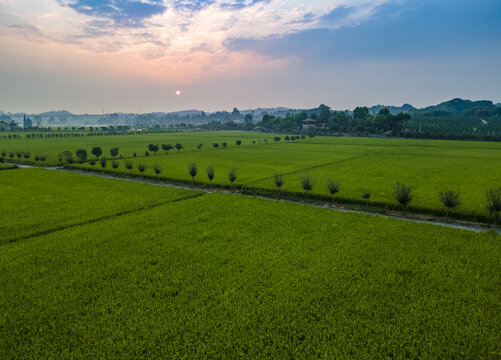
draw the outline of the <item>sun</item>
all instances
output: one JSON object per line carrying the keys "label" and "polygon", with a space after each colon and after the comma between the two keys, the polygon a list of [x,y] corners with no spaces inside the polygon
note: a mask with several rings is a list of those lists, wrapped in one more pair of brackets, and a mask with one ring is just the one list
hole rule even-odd
{"label": "sun", "polygon": [[181,91],[179,90],[178,90],[174,93],[178,96],[181,95]]}

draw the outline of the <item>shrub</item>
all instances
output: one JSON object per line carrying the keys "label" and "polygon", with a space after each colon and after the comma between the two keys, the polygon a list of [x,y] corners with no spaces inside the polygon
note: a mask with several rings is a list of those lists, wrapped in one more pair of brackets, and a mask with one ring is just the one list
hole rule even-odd
{"label": "shrub", "polygon": [[159,145],[151,144],[148,145],[148,149],[150,152],[154,152],[156,156],[156,152],[157,153],[159,149]]}
{"label": "shrub", "polygon": [[25,151],[23,155],[25,159],[29,159],[31,155],[31,154],[28,150],[26,153]]}
{"label": "shrub", "polygon": [[459,206],[461,202],[460,199],[460,191],[449,190],[448,191],[442,192],[439,193],[440,200],[442,203],[446,208],[446,219],[448,218],[449,210],[455,208]]}
{"label": "shrub", "polygon": [[138,169],[141,174],[141,177],[146,170],[147,168],[147,166],[145,162],[141,162],[139,163],[138,164]]}
{"label": "shrub", "polygon": [[133,157],[137,157],[137,155],[134,151],[133,156]]}
{"label": "shrub", "polygon": [[311,176],[307,175],[303,175],[305,176],[301,176],[299,180],[301,186],[304,191],[304,195],[305,201],[307,197],[307,193],[311,191],[313,189],[314,185],[314,180]]}
{"label": "shrub", "polygon": [[194,185],[194,179],[197,174],[198,170],[198,165],[194,162],[190,162],[189,164],[188,162],[187,168],[189,173],[192,178],[192,185]]}
{"label": "shrub", "polygon": [[172,145],[168,144],[161,144],[162,151],[163,149],[167,155],[168,151],[174,149],[174,147]]}
{"label": "shrub", "polygon": [[225,149],[227,146],[227,142],[222,142],[221,144]]}
{"label": "shrub", "polygon": [[94,171],[94,167],[96,163],[96,159],[91,159],[90,158],[89,163],[92,167],[92,171]]}
{"label": "shrub", "polygon": [[339,181],[329,178],[327,178],[326,183],[327,188],[329,192],[333,199],[334,199],[334,195],[338,193],[340,190],[341,184]]}
{"label": "shrub", "polygon": [[197,149],[201,149],[203,146],[203,144],[201,143],[197,145]]}
{"label": "shrub", "polygon": [[253,139],[252,144],[256,144],[256,141],[254,140]]}
{"label": "shrub", "polygon": [[153,169],[156,175],[157,173],[157,175],[161,174],[162,170],[158,162],[157,162],[153,165]]}
{"label": "shrub", "polygon": [[288,140],[289,142],[290,138],[289,136],[285,136],[285,138],[284,138],[287,142]]}
{"label": "shrub", "polygon": [[242,144],[242,141],[240,140],[236,140],[236,145],[238,146]]}
{"label": "shrub", "polygon": [[80,163],[82,163],[86,161],[87,157],[87,151],[84,149],[79,149],[75,151],[75,153],[77,157],[78,158]]}
{"label": "shrub", "polygon": [[[66,150],[67,151],[63,151],[62,155],[64,159],[65,162],[69,164],[72,164],[74,161],[72,153],[70,151]],[[42,157],[39,153],[38,156],[39,160],[43,159],[42,158]]]}
{"label": "shrub", "polygon": [[233,188],[233,183],[236,181],[237,177],[237,170],[234,168],[230,168],[228,172],[228,178]]}
{"label": "shrub", "polygon": [[178,143],[176,143],[175,146],[175,148],[179,151],[185,148],[184,147],[182,144]]}
{"label": "shrub", "polygon": [[119,148],[115,147],[114,147],[110,149],[110,154],[113,158],[114,157],[118,156],[119,152]]}
{"label": "shrub", "polygon": [[[274,136],[274,141],[278,141],[277,142],[281,140],[281,138],[277,136],[275,138]],[[254,141],[253,143],[255,143]]]}
{"label": "shrub", "polygon": [[496,227],[497,223],[497,220],[498,216],[501,211],[501,188],[495,190],[493,189],[489,189],[486,193],[486,201],[485,206],[488,211],[493,219],[494,224]]}
{"label": "shrub", "polygon": [[102,153],[102,148],[100,147],[93,147],[91,151],[93,155],[94,155],[98,158],[102,155],[103,151]]}
{"label": "shrub", "polygon": [[211,164],[206,168],[206,172],[209,180],[210,180],[211,187],[212,189],[212,183],[215,176],[215,166]]}
{"label": "shrub", "polygon": [[16,156],[19,158],[17,159],[21,159],[22,155],[23,157],[23,152],[21,150],[17,150],[16,152]]}
{"label": "shrub", "polygon": [[405,214],[407,205],[409,204],[412,199],[412,187],[397,182],[394,188],[394,196],[397,201],[402,207],[402,210]]}
{"label": "shrub", "polygon": [[361,191],[361,195],[362,199],[366,200],[366,206],[370,205],[369,204],[369,202],[371,195],[370,190],[366,189],[362,189]]}
{"label": "shrub", "polygon": [[103,174],[104,172],[104,170],[106,166],[106,160],[105,158],[101,158],[100,160],[100,164],[102,168]]}
{"label": "shrub", "polygon": [[119,161],[115,160],[112,160],[111,164],[113,169],[116,171],[116,170],[119,166]]}
{"label": "shrub", "polygon": [[216,148],[220,147],[219,146],[219,144],[217,143],[213,143],[213,147]]}
{"label": "shrub", "polygon": [[8,154],[10,158],[14,158],[15,154],[13,152],[9,152],[9,154]]}
{"label": "shrub", "polygon": [[150,155],[149,151],[145,151],[145,156],[149,156]]}
{"label": "shrub", "polygon": [[280,188],[284,185],[285,181],[283,175],[281,174],[275,173],[273,177],[273,179],[274,183],[277,188],[277,198],[279,193],[280,192]]}
{"label": "shrub", "polygon": [[131,160],[125,160],[124,165],[127,170],[129,170],[129,173],[133,168],[133,161]]}

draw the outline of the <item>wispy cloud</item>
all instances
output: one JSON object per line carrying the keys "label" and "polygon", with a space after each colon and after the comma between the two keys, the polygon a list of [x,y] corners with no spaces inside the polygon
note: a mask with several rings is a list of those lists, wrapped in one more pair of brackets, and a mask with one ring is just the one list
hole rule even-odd
{"label": "wispy cloud", "polygon": [[9,30],[9,35],[21,37],[26,40],[67,44],[98,53],[116,53],[119,57],[141,57],[147,61],[154,61],[144,67],[155,67],[165,75],[173,74],[174,69],[184,68],[192,77],[203,70],[212,74],[227,69],[232,71],[239,66],[250,67],[272,65],[277,63],[276,57],[254,54],[252,48],[247,49],[228,45],[238,39],[266,39],[272,37],[278,38],[308,30],[323,28],[335,29],[345,26],[354,26],[370,18],[379,6],[392,0],[318,0],[306,2],[297,0],[17,0],[0,3],[0,10],[5,16],[0,16],[0,26]]}

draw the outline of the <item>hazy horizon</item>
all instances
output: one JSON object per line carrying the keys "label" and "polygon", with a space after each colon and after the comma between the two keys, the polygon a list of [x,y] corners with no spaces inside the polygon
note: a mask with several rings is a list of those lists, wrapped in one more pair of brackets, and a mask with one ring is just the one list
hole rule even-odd
{"label": "hazy horizon", "polygon": [[38,113],[49,111],[67,110],[75,114],[167,112],[195,109],[207,111],[274,107],[313,108],[323,103],[335,109],[352,109],[359,106],[411,104],[417,108],[432,105],[455,98],[501,102],[501,23],[498,18],[501,2],[492,0],[467,1],[367,0],[320,0],[313,3],[295,0],[48,0],[0,0],[0,111]]}

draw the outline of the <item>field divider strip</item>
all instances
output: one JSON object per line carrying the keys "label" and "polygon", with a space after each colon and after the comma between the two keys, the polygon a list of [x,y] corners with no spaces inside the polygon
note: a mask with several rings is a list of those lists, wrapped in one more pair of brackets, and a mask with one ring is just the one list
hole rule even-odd
{"label": "field divider strip", "polygon": [[[290,175],[323,167],[336,164],[342,163],[350,160],[354,160],[366,157],[370,154],[374,155],[375,154],[380,154],[378,153],[365,153],[343,159],[341,159],[325,163],[314,165],[309,167],[303,168],[289,172],[281,173],[281,175]],[[255,184],[262,181],[270,179],[273,179],[273,175],[271,176],[265,177],[260,179],[254,180],[250,182],[243,184],[246,185],[250,185]]]}
{"label": "field divider strip", "polygon": [[53,233],[80,226],[92,224],[120,217],[126,215],[139,212],[156,208],[161,206],[179,202],[194,199],[206,195],[206,192],[198,192],[198,193],[188,196],[160,203],[153,204],[119,212],[115,214],[108,215],[98,218],[88,220],[76,223],[53,228],[38,232],[33,234],[27,235],[14,239],[12,239],[0,245],[4,245],[13,243]]}

